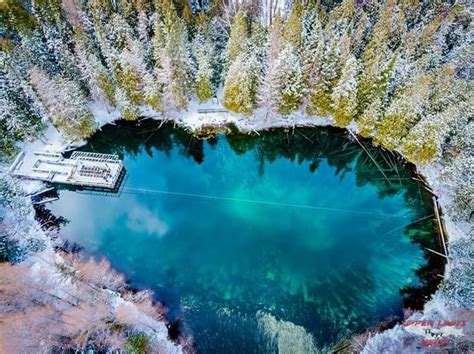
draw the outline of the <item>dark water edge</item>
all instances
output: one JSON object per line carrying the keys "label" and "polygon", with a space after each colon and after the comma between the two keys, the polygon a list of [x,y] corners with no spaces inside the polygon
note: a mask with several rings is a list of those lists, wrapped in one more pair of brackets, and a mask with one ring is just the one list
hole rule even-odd
{"label": "dark water edge", "polygon": [[[255,134],[242,134],[231,128],[231,133],[227,137],[230,145],[237,154],[242,154],[258,146],[261,174],[265,169],[265,164],[283,158],[300,163],[304,161],[311,161],[309,168],[312,173],[317,169],[322,160],[326,160],[342,176],[351,169],[350,164],[361,151],[349,137],[344,129],[330,127],[318,128],[277,128]],[[89,143],[79,150],[95,151],[117,154],[122,157],[126,154],[137,155],[142,148],[152,157],[155,149],[169,154],[174,144],[178,144],[182,154],[192,159],[199,165],[205,158],[203,145],[205,141],[210,145],[217,144],[220,135],[198,134],[198,138],[169,122],[162,125],[159,121],[147,120],[140,123],[132,122],[118,122],[117,126],[125,128],[125,136],[120,139],[114,133],[118,128],[114,125],[108,125],[90,139]],[[381,196],[388,196],[403,192],[408,204],[417,202],[422,214],[433,209],[431,196],[419,182],[412,180],[417,176],[415,166],[405,161],[401,156],[387,152],[372,146],[369,140],[360,139],[378,165],[370,164],[370,158],[363,162],[371,168],[356,167],[358,181],[361,185],[368,184],[375,186]],[[405,227],[404,234],[424,251],[425,264],[415,272],[421,282],[415,286],[409,286],[400,290],[403,301],[403,309],[420,310],[436,289],[441,280],[440,274],[444,273],[444,259],[425,249],[442,250],[434,233],[437,227],[432,219],[427,219]],[[59,231],[64,222],[60,217],[55,218],[46,210],[37,209],[37,218],[54,224]],[[173,338],[177,336],[177,328],[182,321],[171,312],[170,317]],[[403,316],[401,310],[395,319],[391,318],[389,327]],[[101,139],[110,135],[111,139],[105,145]],[[187,334],[189,330],[182,326],[180,330]],[[379,168],[383,169],[385,176],[377,172]],[[104,255],[91,253],[99,258]],[[387,319],[381,318],[382,323],[387,323]],[[319,155],[314,157],[314,151],[318,151]],[[63,186],[64,190],[72,188]],[[157,301],[163,301],[158,296]],[[128,280],[133,284],[133,279]]]}

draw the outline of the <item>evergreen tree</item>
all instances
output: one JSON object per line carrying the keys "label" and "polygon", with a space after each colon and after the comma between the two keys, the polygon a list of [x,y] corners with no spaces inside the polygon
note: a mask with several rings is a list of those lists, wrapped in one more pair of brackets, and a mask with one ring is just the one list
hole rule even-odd
{"label": "evergreen tree", "polygon": [[308,111],[308,106],[310,103],[311,97],[314,92],[313,88],[315,88],[319,78],[318,72],[322,61],[324,45],[323,32],[323,28],[317,11],[317,7],[311,7],[305,11],[302,23],[302,36],[301,59],[301,64],[303,69],[305,86],[302,106],[304,111]]}
{"label": "evergreen tree", "polygon": [[144,96],[143,97],[144,102],[152,108],[157,111],[162,111],[162,86],[157,78],[158,74],[154,73],[147,72],[143,79],[144,85],[143,92]]}
{"label": "evergreen tree", "polygon": [[229,69],[233,62],[243,53],[247,51],[248,47],[249,28],[249,24],[246,15],[240,10],[235,17],[230,30],[230,35],[228,40],[226,49],[225,66],[225,70]]}
{"label": "evergreen tree", "polygon": [[[380,11],[381,13],[376,23],[373,27],[369,42],[365,48],[361,60],[362,68],[358,91],[358,111],[361,115],[370,102],[379,96],[381,101],[385,100],[384,96],[397,54],[396,49],[406,31],[405,19],[402,10],[397,6],[393,0],[389,0],[382,5]],[[366,129],[371,131],[371,128]]]}
{"label": "evergreen tree", "polygon": [[154,63],[153,58],[153,49],[151,41],[152,27],[152,21],[144,10],[140,10],[138,14],[138,23],[137,27],[138,35],[138,39],[141,46],[143,52],[142,54],[147,68],[153,67]]}
{"label": "evergreen tree", "polygon": [[14,84],[14,82],[10,81],[6,72],[0,69],[0,86],[3,88],[0,91],[0,152],[0,161],[4,162],[5,159],[11,158],[16,150],[14,145],[17,140],[21,140],[30,137],[38,135],[42,127],[41,118],[34,109],[34,105],[23,92],[20,86]]}
{"label": "evergreen tree", "polygon": [[35,17],[30,14],[22,3],[18,1],[14,0],[5,0],[0,3],[0,26],[3,30],[2,31],[2,36],[10,35],[11,36],[18,35],[18,33],[29,33],[37,26],[37,22]]}
{"label": "evergreen tree", "polygon": [[30,80],[29,70],[32,62],[29,54],[24,49],[23,41],[20,46],[9,46],[6,42],[2,42],[3,44],[2,51],[0,51],[0,59],[2,74],[4,74],[8,83],[18,92],[21,92],[20,96],[24,96],[28,102],[29,108],[32,112],[32,115],[46,119],[47,114],[45,109],[32,87]]}
{"label": "evergreen tree", "polygon": [[433,78],[429,75],[421,75],[415,78],[402,90],[398,94],[392,101],[388,107],[382,120],[376,131],[374,140],[376,144],[380,144],[388,149],[393,150],[399,146],[402,138],[406,135],[411,127],[424,115],[429,104],[429,100],[432,89]]}
{"label": "evergreen tree", "polygon": [[287,45],[279,54],[277,62],[276,74],[280,79],[280,83],[277,91],[274,93],[279,100],[278,105],[279,112],[286,115],[299,108],[304,91],[304,77],[302,68],[298,56],[295,54],[296,50],[292,45]]}
{"label": "evergreen tree", "polygon": [[340,36],[334,30],[326,32],[324,40],[317,49],[316,58],[317,62],[317,66],[313,75],[314,79],[309,90],[309,102],[307,108],[307,112],[310,114],[315,114],[321,116],[326,116],[332,113],[333,104],[332,101],[331,94],[338,77],[338,69],[339,65],[340,49],[339,45],[340,41]]}
{"label": "evergreen tree", "polygon": [[267,40],[266,47],[266,55],[262,73],[260,76],[260,80],[258,94],[258,105],[264,110],[266,118],[270,117],[278,112],[280,97],[276,94],[280,89],[281,79],[278,75],[277,66],[278,59],[282,38],[282,21],[280,16],[276,16],[273,22],[270,33]]}
{"label": "evergreen tree", "polygon": [[79,38],[76,38],[75,50],[77,58],[78,67],[81,73],[81,79],[86,82],[90,93],[93,100],[103,102],[108,105],[115,106],[115,89],[114,84],[111,78],[111,74],[96,56],[92,50],[88,48],[85,42]]}
{"label": "evergreen tree", "polygon": [[244,53],[235,59],[229,69],[226,77],[224,89],[224,106],[231,111],[248,115],[253,111],[256,101],[257,79],[258,78],[257,67],[255,56],[250,53],[246,54]]}
{"label": "evergreen tree", "polygon": [[351,33],[351,41],[352,51],[355,56],[359,59],[366,43],[366,38],[370,31],[370,19],[365,11],[361,10],[356,13],[356,16]]}
{"label": "evergreen tree", "polygon": [[474,112],[472,104],[474,102],[471,97],[470,105],[465,102],[457,105],[451,106],[445,110],[436,114],[429,114],[423,117],[409,132],[403,140],[402,145],[402,151],[411,161],[415,161],[423,164],[436,162],[441,158],[445,141],[453,132],[458,131],[467,125],[468,121],[474,119]]}
{"label": "evergreen tree", "polygon": [[136,7],[135,0],[119,0],[118,3],[119,8],[122,16],[128,23],[132,28],[136,28],[138,21],[138,15]]}
{"label": "evergreen tree", "polygon": [[141,105],[143,102],[144,80],[148,73],[143,56],[143,52],[141,47],[137,40],[133,39],[130,35],[127,38],[127,43],[120,54],[119,61],[120,66],[118,78],[118,83],[128,97],[131,103],[137,106]]}
{"label": "evergreen tree", "polygon": [[154,45],[155,59],[155,67],[157,78],[162,86],[163,96],[163,110],[168,113],[172,111],[187,108],[189,98],[193,92],[192,87],[193,68],[188,40],[188,34],[185,22],[177,16],[176,11],[172,5],[166,13],[163,21],[156,26],[155,31]]}
{"label": "evergreen tree", "polygon": [[312,71],[317,63],[317,59],[316,56],[318,47],[322,41],[323,30],[316,7],[312,6],[304,11],[302,20],[301,49],[301,61],[305,71],[306,80],[313,76]]}
{"label": "evergreen tree", "polygon": [[429,107],[426,107],[426,114],[422,114],[420,119],[414,126],[410,128],[409,132],[402,141],[402,152],[411,159],[409,160],[425,163],[435,162],[441,158],[445,143],[450,138],[455,135],[460,133],[470,120],[474,119],[474,97],[472,89],[472,85],[456,77],[455,72],[448,64],[438,70],[433,80],[433,89],[429,99]]}
{"label": "evergreen tree", "polygon": [[197,32],[192,42],[192,50],[196,65],[194,87],[196,95],[201,102],[204,102],[213,97],[215,89],[212,82],[214,74],[214,60],[216,53],[215,48],[209,35],[207,21],[206,19],[202,18],[201,21],[201,25],[197,27]]}
{"label": "evergreen tree", "polygon": [[112,15],[115,10],[114,6],[116,3],[112,1],[108,0],[89,0],[87,4],[89,10],[92,14],[95,20],[102,19],[105,21],[108,18]]}
{"label": "evergreen tree", "polygon": [[357,80],[359,68],[358,62],[355,56],[351,55],[345,64],[340,77],[335,88],[331,96],[334,106],[333,110],[334,114],[334,119],[337,125],[343,127],[348,125],[356,115],[357,111]]}
{"label": "evergreen tree", "polygon": [[41,118],[30,107],[30,103],[28,99],[22,92],[20,87],[13,86],[8,80],[4,72],[0,71],[0,83],[3,89],[1,90],[0,97],[0,119],[4,120],[4,125],[10,133],[12,135],[17,139],[21,139],[30,136],[34,136],[39,130],[41,126]]}
{"label": "evergreen tree", "polygon": [[31,81],[39,97],[44,105],[53,124],[57,127],[64,131],[65,135],[72,139],[84,139],[90,137],[96,130],[92,114],[87,104],[87,101],[82,91],[77,83],[64,77],[57,77],[51,78],[46,74],[36,67],[31,70]]}
{"label": "evergreen tree", "polygon": [[76,80],[80,76],[76,64],[74,54],[72,51],[73,47],[73,34],[71,26],[65,19],[59,2],[54,1],[34,0],[32,3],[32,10],[38,20],[37,34],[41,39],[40,43],[29,44],[36,50],[38,54],[43,50],[37,47],[47,48],[49,55],[48,59],[56,64],[56,67],[49,71],[50,74],[61,74],[72,80]]}
{"label": "evergreen tree", "polygon": [[301,43],[303,30],[302,32],[303,7],[300,0],[296,0],[294,3],[290,13],[287,20],[284,25],[283,30],[283,42],[286,44],[290,44],[297,50],[299,50]]}
{"label": "evergreen tree", "polygon": [[[359,83],[357,91],[358,115],[356,119],[360,132],[363,137],[373,137],[386,108],[387,96],[387,88],[389,85],[389,81],[393,73],[393,69],[398,56],[394,55],[381,72],[376,75],[376,80],[372,81],[367,79],[365,72],[359,76]],[[371,97],[369,101],[365,101],[369,96]],[[361,112],[362,106],[364,108]],[[365,70],[363,67],[362,72]]]}
{"label": "evergreen tree", "polygon": [[139,111],[138,107],[131,102],[128,96],[120,86],[115,92],[115,98],[116,104],[121,114],[122,119],[131,121],[136,120],[139,116],[140,111]]}

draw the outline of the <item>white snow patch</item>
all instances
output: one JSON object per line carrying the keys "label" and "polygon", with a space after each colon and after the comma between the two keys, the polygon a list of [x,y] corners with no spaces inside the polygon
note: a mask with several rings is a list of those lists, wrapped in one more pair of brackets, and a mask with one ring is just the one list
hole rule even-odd
{"label": "white snow patch", "polygon": [[159,352],[170,354],[175,354],[182,353],[182,347],[176,344],[168,339],[168,330],[166,326],[162,321],[158,321],[138,310],[134,304],[116,295],[113,302],[113,305],[120,319],[125,322],[134,325],[134,327],[137,331],[145,333],[150,341],[151,346],[156,349],[159,348]]}

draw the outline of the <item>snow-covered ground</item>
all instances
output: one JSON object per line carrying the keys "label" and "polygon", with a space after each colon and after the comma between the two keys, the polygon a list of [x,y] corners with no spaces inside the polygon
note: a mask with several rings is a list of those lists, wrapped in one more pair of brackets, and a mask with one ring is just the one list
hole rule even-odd
{"label": "snow-covered ground", "polygon": [[[28,196],[14,198],[14,206],[1,210],[2,222],[1,226],[6,228],[10,236],[22,249],[26,249],[30,254],[22,263],[29,266],[28,271],[32,278],[42,286],[46,286],[48,295],[60,298],[67,298],[78,291],[74,282],[58,273],[58,265],[65,262],[62,254],[55,252],[55,246],[61,246],[61,241],[46,232],[35,218],[35,213]],[[119,291],[98,288],[101,293],[108,298],[107,303],[112,304],[110,309],[116,318],[136,331],[147,335],[149,345],[154,348],[159,348],[159,352],[174,354],[183,353],[183,347],[168,338],[168,329],[165,322],[142,310],[139,303],[132,301]],[[38,181],[22,180],[20,184],[12,183],[13,188],[22,189],[24,193],[32,193],[43,188],[43,183]],[[33,350],[49,351],[49,347],[42,348],[40,343],[32,343],[36,349],[29,348]],[[15,346],[15,343],[0,343],[0,352],[2,352],[2,344]],[[29,328],[21,328],[27,332]],[[23,342],[17,348],[22,348]],[[34,250],[30,249],[33,244]]]}
{"label": "snow-covered ground", "polygon": [[[211,113],[199,113],[201,109],[217,110],[225,109],[218,98],[205,103],[200,103],[195,100],[191,101],[187,110],[165,116],[145,106],[141,107],[141,116],[148,118],[171,120],[184,127],[194,131],[206,126],[221,125],[232,123],[241,131],[256,132],[269,128],[282,127],[309,126],[326,126],[333,125],[332,118],[310,117],[298,111],[286,117],[281,116],[268,118],[265,112],[257,111],[250,117],[229,112]],[[373,336],[367,341],[364,351],[366,353],[382,352],[387,353],[399,353],[401,346],[414,350],[426,349],[431,337],[421,334],[410,326],[398,325],[394,328]],[[417,166],[418,170],[426,179],[438,198],[439,203],[444,212],[444,220],[450,242],[469,237],[469,225],[455,223],[447,211],[447,207],[451,202],[453,196],[452,187],[441,180],[439,166]],[[408,320],[434,320],[439,321],[446,320],[450,321],[463,320],[474,322],[474,312],[469,310],[463,310],[449,304],[439,290],[426,304],[424,311],[413,314]],[[49,124],[42,138],[36,141],[23,143],[21,148],[27,155],[35,151],[63,151],[86,142],[74,142],[66,141],[56,129]],[[99,128],[108,123],[112,123],[120,117],[119,111],[107,108],[104,104],[96,103],[91,106]],[[463,338],[468,339],[474,335],[472,325],[459,328],[456,336],[444,332],[435,338],[449,338],[452,342]],[[445,279],[449,279],[451,270],[457,263],[456,257],[452,257],[446,268]],[[24,187],[30,192],[36,188],[40,188],[41,184],[25,182]],[[353,122],[348,128],[352,133],[358,134],[358,128]],[[222,92],[218,92],[218,97],[222,97]]]}

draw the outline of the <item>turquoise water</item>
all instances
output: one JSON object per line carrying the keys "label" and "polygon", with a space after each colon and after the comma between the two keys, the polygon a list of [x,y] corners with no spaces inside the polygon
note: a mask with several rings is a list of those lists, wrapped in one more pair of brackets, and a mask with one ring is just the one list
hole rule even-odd
{"label": "turquoise water", "polygon": [[341,131],[322,129],[302,129],[286,132],[282,130],[251,137],[241,135],[221,136],[205,141],[195,139],[182,130],[150,121],[137,127],[129,123],[106,127],[83,150],[121,154],[127,171],[122,192],[114,196],[103,196],[64,189],[60,191],[60,200],[51,204],[51,211],[70,220],[62,229],[62,234],[70,241],[77,243],[96,256],[106,256],[115,268],[124,273],[134,287],[152,288],[157,298],[170,308],[170,320],[179,320],[182,331],[193,336],[196,347],[202,353],[240,353],[284,351],[286,346],[292,352],[307,352],[330,345],[387,317],[401,315],[403,304],[416,303],[421,284],[426,286],[431,259],[423,251],[423,247],[437,248],[429,196],[397,159],[372,148],[368,150],[378,162],[378,167],[358,145],[348,140]]}

